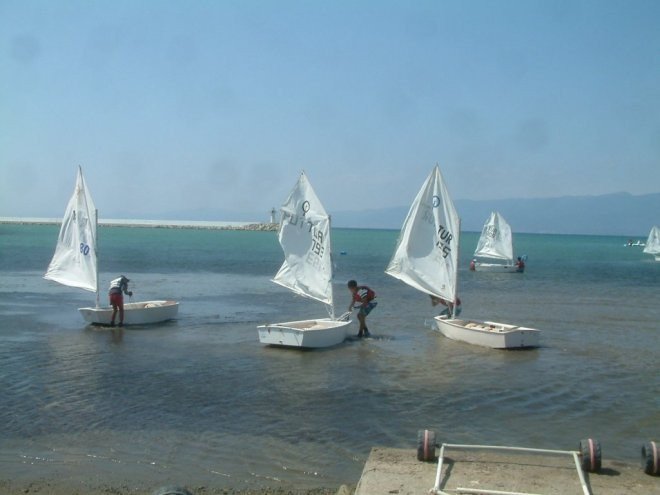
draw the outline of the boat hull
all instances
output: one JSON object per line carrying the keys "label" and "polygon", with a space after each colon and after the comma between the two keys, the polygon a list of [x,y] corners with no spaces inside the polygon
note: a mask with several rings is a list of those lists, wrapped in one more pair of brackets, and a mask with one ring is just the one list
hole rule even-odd
{"label": "boat hull", "polygon": [[516,265],[512,264],[485,263],[482,262],[475,262],[474,265],[474,271],[490,272],[503,273],[508,273],[523,272]]}
{"label": "boat hull", "polygon": [[497,349],[511,349],[532,348],[540,346],[540,330],[531,328],[487,321],[479,321],[455,319],[449,319],[443,315],[435,317],[437,330],[446,337],[451,339],[485,347]]}
{"label": "boat hull", "polygon": [[[157,300],[151,301],[124,303],[124,325],[135,325],[157,323],[162,322],[176,318],[178,313],[179,303],[175,301]],[[97,307],[79,308],[79,311],[87,323],[95,325],[110,325],[113,309],[108,306],[106,307]],[[117,314],[116,323],[120,320]]]}
{"label": "boat hull", "polygon": [[306,348],[319,348],[330,347],[341,343],[346,339],[349,325],[352,321],[335,320],[324,318],[262,325],[258,327],[259,341],[263,344],[275,346]]}

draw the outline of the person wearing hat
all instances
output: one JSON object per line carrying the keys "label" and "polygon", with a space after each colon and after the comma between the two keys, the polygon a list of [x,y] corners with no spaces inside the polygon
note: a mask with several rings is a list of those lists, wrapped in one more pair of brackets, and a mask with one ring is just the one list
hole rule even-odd
{"label": "person wearing hat", "polygon": [[119,327],[123,327],[124,313],[124,308],[123,295],[124,293],[131,297],[134,294],[128,290],[128,285],[129,279],[122,275],[120,277],[115,279],[110,282],[109,295],[109,300],[113,310],[110,326],[115,326],[115,319],[118,309],[119,311]]}

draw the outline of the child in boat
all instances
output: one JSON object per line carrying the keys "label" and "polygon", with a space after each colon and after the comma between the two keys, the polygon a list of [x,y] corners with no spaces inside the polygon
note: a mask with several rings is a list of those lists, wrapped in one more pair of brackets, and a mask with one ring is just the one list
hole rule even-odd
{"label": "child in boat", "polygon": [[357,315],[359,323],[359,331],[356,337],[369,337],[370,333],[366,325],[366,316],[376,307],[377,302],[373,300],[376,296],[374,291],[367,286],[359,286],[355,280],[349,280],[347,284],[348,288],[352,294],[352,299],[348,309],[349,312],[353,310],[354,306],[358,304],[357,308],[359,309],[358,315]]}
{"label": "child in boat", "polygon": [[128,290],[128,285],[129,279],[122,275],[120,277],[115,279],[110,282],[109,295],[109,301],[113,309],[110,326],[115,326],[115,318],[118,310],[119,312],[119,326],[122,327],[124,318],[124,308],[123,295],[124,293],[130,296],[134,294]]}
{"label": "child in boat", "polygon": [[446,307],[440,312],[439,316],[445,316],[453,318],[457,317],[462,312],[461,302],[460,298],[456,297],[456,303],[455,312],[452,311],[453,305],[451,302],[433,295],[430,295],[432,305],[436,306],[440,304]]}

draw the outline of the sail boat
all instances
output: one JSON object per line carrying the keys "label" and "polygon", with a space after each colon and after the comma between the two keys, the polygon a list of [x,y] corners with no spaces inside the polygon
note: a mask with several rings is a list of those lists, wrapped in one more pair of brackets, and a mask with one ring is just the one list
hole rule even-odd
{"label": "sail boat", "polygon": [[[403,225],[394,254],[385,272],[414,288],[433,297],[442,299],[450,304],[450,308],[454,307],[457,300],[458,268],[458,256],[460,236],[460,220],[442,177],[439,167],[435,165],[413,202]],[[445,336],[452,339],[492,348],[516,348],[535,347],[539,345],[540,330],[495,322],[458,319],[451,313],[449,316],[436,316],[435,320],[438,331]]]}
{"label": "sail boat", "polygon": [[484,225],[474,254],[474,258],[470,266],[472,270],[481,271],[504,272],[520,272],[524,271],[524,264],[521,268],[514,264],[513,255],[513,248],[511,227],[499,212],[493,211]]}
{"label": "sail boat", "polygon": [[261,325],[258,329],[260,343],[271,345],[307,348],[319,348],[332,346],[345,341],[349,323],[348,312],[336,319],[334,314],[330,228],[330,218],[314,191],[306,175],[302,172],[295,186],[281,209],[281,220],[278,237],[285,256],[284,262],[272,281],[299,295],[322,302],[329,308],[330,318],[313,319]]}
{"label": "sail boat", "polygon": [[656,261],[660,261],[660,227],[656,226],[653,226],[650,232],[643,251],[645,253],[654,255]]}
{"label": "sail boat", "polygon": [[[67,205],[61,226],[55,251],[44,278],[67,286],[79,288],[96,293],[96,307],[78,308],[87,323],[105,325],[110,325],[113,310],[110,306],[103,307],[99,306],[98,245],[97,229],[98,225],[98,213],[89,190],[84,179],[81,166],[79,167],[74,192]],[[175,318],[178,312],[179,302],[162,300],[155,300],[143,302],[132,302],[124,304],[124,324],[144,324],[161,322]]]}

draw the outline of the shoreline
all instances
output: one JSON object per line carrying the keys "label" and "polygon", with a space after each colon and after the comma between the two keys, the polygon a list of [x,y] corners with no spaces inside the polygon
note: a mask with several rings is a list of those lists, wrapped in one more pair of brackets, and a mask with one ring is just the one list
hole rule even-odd
{"label": "shoreline", "polygon": [[[94,495],[151,495],[164,488],[181,488],[186,489],[193,495],[353,495],[355,488],[343,485],[336,489],[322,488],[299,489],[279,487],[239,489],[215,487],[200,485],[189,486],[173,483],[162,483],[154,486],[136,485],[127,482],[119,484],[86,481],[77,484],[60,480],[39,479],[34,481],[16,482],[5,479],[0,479],[0,492],[4,495]],[[170,493],[169,490],[163,493]]]}
{"label": "shoreline", "polygon": [[[167,479],[151,482],[117,478],[104,482],[96,473],[77,473],[62,477],[38,477],[34,479],[8,479],[5,474],[0,474],[0,494],[9,495],[168,495],[188,492],[192,495],[374,495],[428,493],[434,484],[439,458],[429,462],[418,461],[415,450],[380,447],[373,447],[356,484],[343,484],[336,488],[320,487],[297,488],[291,485],[236,488],[191,482],[179,483]],[[441,488],[452,492],[461,486],[483,489],[510,490],[558,495],[583,493],[573,459],[542,453],[519,453],[484,451],[463,451],[455,449],[446,453]],[[583,472],[585,487],[590,493],[604,495],[644,495],[654,492],[658,486],[658,477],[645,474],[641,468],[630,463],[603,459],[602,469],[597,472]]]}
{"label": "shoreline", "polygon": [[[137,219],[133,220],[119,219],[108,219],[106,220],[99,220],[98,225],[102,227],[156,228],[181,229],[231,230],[252,231],[277,231],[280,223],[260,222],[213,221],[190,221],[168,220],[147,220]],[[0,217],[0,225],[60,225],[62,220],[58,218],[28,218]]]}
{"label": "shoreline", "polygon": [[337,489],[321,488],[305,489],[281,488],[239,489],[202,486],[186,486],[168,483],[149,487],[124,484],[118,485],[99,483],[100,484],[85,483],[75,484],[43,479],[21,483],[15,483],[10,480],[0,479],[0,492],[4,495],[104,495],[152,495],[161,489],[174,487],[187,489],[193,495],[354,495],[354,488],[343,485]]}

